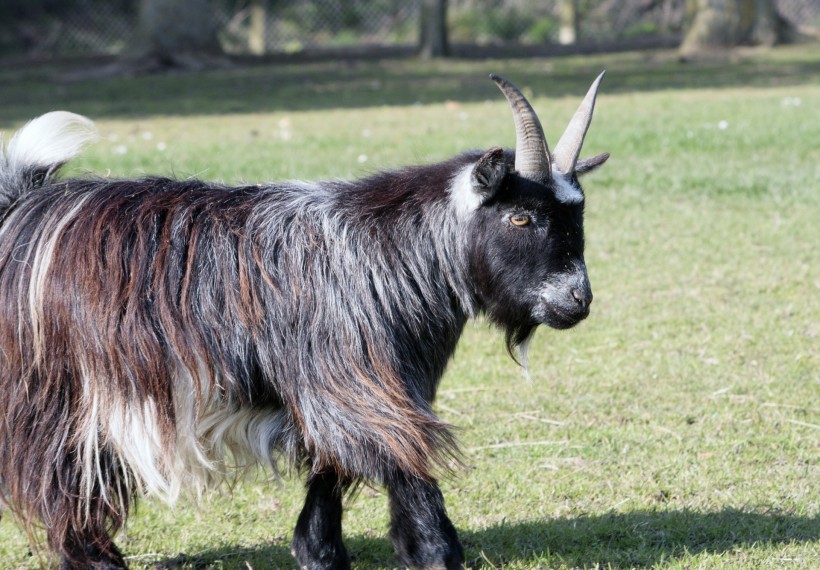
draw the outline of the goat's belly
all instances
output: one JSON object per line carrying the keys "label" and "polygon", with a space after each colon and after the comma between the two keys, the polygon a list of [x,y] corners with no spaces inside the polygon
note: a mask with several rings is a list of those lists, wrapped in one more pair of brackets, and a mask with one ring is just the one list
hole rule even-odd
{"label": "goat's belly", "polygon": [[285,433],[286,417],[282,409],[266,408],[232,409],[228,404],[218,403],[196,413],[191,406],[181,402],[178,396],[175,411],[174,434],[162,433],[154,402],[146,401],[141,407],[133,406],[114,411],[103,422],[108,440],[116,455],[132,474],[141,492],[157,495],[170,502],[174,502],[182,490],[190,490],[198,494],[221,483],[226,477],[235,476],[260,464],[271,464],[273,451]]}

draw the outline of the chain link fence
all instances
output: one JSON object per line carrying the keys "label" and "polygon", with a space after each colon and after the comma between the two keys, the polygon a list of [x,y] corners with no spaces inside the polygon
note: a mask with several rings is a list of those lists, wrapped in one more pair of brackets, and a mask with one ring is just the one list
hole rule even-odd
{"label": "chain link fence", "polygon": [[[215,0],[211,3],[223,49],[230,54],[264,54],[300,52],[305,50],[377,46],[415,46],[419,34],[420,0]],[[62,57],[116,55],[126,49],[135,30],[140,0],[3,0],[0,10],[0,57],[19,56]],[[449,0],[448,25],[450,40],[454,44],[481,45],[545,45],[559,42],[561,1],[528,0]],[[686,0],[576,0],[577,42],[603,42],[614,43],[648,37],[676,37],[682,32],[686,11]],[[804,25],[820,26],[820,2],[816,0],[774,0],[779,12],[786,20]]]}

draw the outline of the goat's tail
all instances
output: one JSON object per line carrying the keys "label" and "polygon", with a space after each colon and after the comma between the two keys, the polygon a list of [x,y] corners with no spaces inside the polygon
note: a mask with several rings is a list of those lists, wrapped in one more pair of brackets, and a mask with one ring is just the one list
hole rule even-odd
{"label": "goat's tail", "polygon": [[0,135],[0,217],[4,214],[14,202],[29,192],[47,184],[60,168],[67,162],[79,154],[86,145],[97,137],[96,127],[92,121],[85,117],[65,111],[55,111],[43,115],[29,122],[10,139],[8,146],[4,149]]}

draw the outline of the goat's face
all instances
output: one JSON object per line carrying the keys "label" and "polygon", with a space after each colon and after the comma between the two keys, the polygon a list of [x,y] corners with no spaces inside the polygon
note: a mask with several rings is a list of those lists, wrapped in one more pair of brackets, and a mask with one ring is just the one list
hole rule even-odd
{"label": "goat's face", "polygon": [[474,212],[470,262],[477,293],[484,308],[493,320],[506,327],[515,342],[521,342],[538,323],[561,329],[572,327],[589,315],[592,293],[584,259],[584,234],[583,227],[584,195],[578,180],[579,175],[595,169],[606,161],[608,153],[586,160],[577,159],[589,123],[600,77],[596,80],[578,112],[557,146],[554,154],[550,154],[539,122],[532,108],[520,92],[505,80],[494,77],[513,107],[517,133],[517,148],[514,156],[499,149],[491,149],[475,164],[470,176],[470,191],[478,198]]}
{"label": "goat's face", "polygon": [[471,250],[471,263],[477,290],[486,311],[496,320],[506,325],[543,324],[562,329],[575,325],[588,315],[592,294],[584,260],[583,199],[580,189],[574,190],[572,202],[558,200],[552,184],[535,182],[511,172],[505,178],[495,194],[475,212],[475,241]]}

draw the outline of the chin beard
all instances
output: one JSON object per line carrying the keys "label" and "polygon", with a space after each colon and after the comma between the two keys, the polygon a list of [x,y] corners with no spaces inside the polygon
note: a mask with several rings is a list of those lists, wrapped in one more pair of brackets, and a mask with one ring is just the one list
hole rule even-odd
{"label": "chin beard", "polygon": [[507,351],[514,361],[520,365],[528,376],[528,353],[530,343],[538,324],[529,324],[527,325],[511,326],[505,327],[505,340]]}

